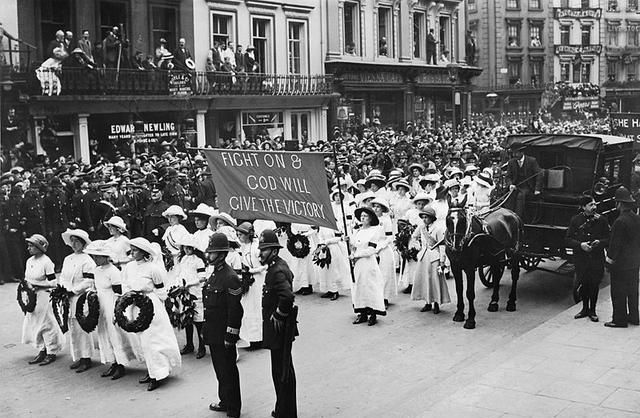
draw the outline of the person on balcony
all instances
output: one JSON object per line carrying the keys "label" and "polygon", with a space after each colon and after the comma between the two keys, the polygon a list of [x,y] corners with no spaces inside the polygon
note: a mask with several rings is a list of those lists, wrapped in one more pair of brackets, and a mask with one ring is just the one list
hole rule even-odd
{"label": "person on balcony", "polygon": [[77,47],[77,44],[74,38],[73,32],[69,31],[66,31],[65,34],[64,42],[66,46],[67,51],[69,51],[69,52],[73,50]]}
{"label": "person on balcony", "polygon": [[118,59],[120,52],[120,45],[118,40],[116,36],[113,31],[109,31],[106,37],[102,42],[102,56],[103,64],[105,68],[117,68],[118,63]]}
{"label": "person on balcony", "polygon": [[174,58],[173,62],[176,67],[184,71],[192,71],[194,70],[192,58],[190,50],[186,46],[186,42],[185,38],[179,38],[179,45],[176,49],[174,53]]}
{"label": "person on balcony", "polygon": [[245,72],[249,73],[254,73],[259,71],[259,65],[255,58],[255,49],[253,45],[249,45],[246,50],[244,57]]}
{"label": "person on balcony", "polygon": [[214,47],[210,51],[210,53],[207,59],[206,70],[207,72],[218,71],[220,69],[222,62],[220,51],[220,46],[218,42],[214,40]]}
{"label": "person on balcony", "polygon": [[227,57],[232,66],[232,68],[235,68],[236,64],[235,59],[235,54],[233,50],[233,42],[229,42],[226,44],[222,43],[220,53],[222,59],[223,65],[227,59]]}
{"label": "person on balcony", "polygon": [[440,64],[445,65],[450,63],[449,55],[449,51],[445,50],[442,54],[439,61]]}
{"label": "person on balcony", "polygon": [[94,61],[93,52],[93,46],[89,38],[90,34],[88,30],[86,30],[86,29],[82,31],[82,37],[78,42],[78,46],[91,61]]}
{"label": "person on balcony", "polygon": [[[55,39],[51,41],[48,45],[46,52],[48,57],[53,59],[60,60],[64,59],[68,54],[65,42],[65,34],[63,30],[58,30],[55,35]],[[59,48],[58,52],[55,48]]]}
{"label": "person on balcony", "polygon": [[243,46],[239,44],[236,46],[235,57],[235,61],[236,65],[235,68],[237,72],[244,72],[246,71],[245,60],[245,55],[242,51]]}
{"label": "person on balcony", "polygon": [[437,41],[434,34],[434,29],[430,29],[427,38],[426,47],[427,45],[427,64],[431,64],[436,65],[437,63],[436,51],[437,47]]}

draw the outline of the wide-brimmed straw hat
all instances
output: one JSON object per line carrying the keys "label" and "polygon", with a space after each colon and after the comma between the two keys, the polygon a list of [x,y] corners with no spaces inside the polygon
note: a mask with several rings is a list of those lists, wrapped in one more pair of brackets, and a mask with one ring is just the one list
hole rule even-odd
{"label": "wide-brimmed straw hat", "polygon": [[151,243],[145,238],[141,237],[137,237],[130,240],[128,244],[132,247],[135,247],[139,249],[153,257],[157,256],[156,251],[153,247]]}
{"label": "wide-brimmed straw hat", "polygon": [[84,248],[83,252],[89,255],[102,256],[112,258],[116,257],[109,243],[105,240],[97,240],[93,241]]}
{"label": "wide-brimmed straw hat", "polygon": [[425,201],[427,205],[433,201],[433,196],[430,195],[426,193],[422,192],[423,193],[417,193],[413,199],[413,201],[414,203],[418,201]]}
{"label": "wide-brimmed straw hat", "polygon": [[435,209],[429,206],[425,206],[418,214],[420,218],[428,216],[430,217],[434,220],[437,218],[436,215]]}
{"label": "wide-brimmed straw hat", "polygon": [[71,237],[75,237],[79,238],[84,241],[86,247],[91,241],[87,232],[81,229],[68,229],[61,234],[62,238],[64,242],[67,246],[71,246]]}
{"label": "wide-brimmed straw hat", "polygon": [[371,226],[376,226],[379,224],[379,220],[377,216],[373,210],[367,206],[361,206],[354,211],[354,216],[355,214],[356,219],[360,219],[361,214],[364,212],[368,214],[371,219]]}
{"label": "wide-brimmed straw hat", "polygon": [[103,223],[106,225],[110,225],[119,229],[123,232],[127,232],[127,227],[124,221],[121,217],[117,216],[113,216],[108,220]]}
{"label": "wide-brimmed straw hat", "polygon": [[485,173],[481,173],[477,175],[475,180],[477,184],[483,187],[488,188],[492,188],[493,186],[493,180]]}
{"label": "wide-brimmed straw hat", "polygon": [[26,242],[30,243],[40,250],[43,254],[47,251],[49,244],[46,238],[43,236],[39,234],[35,234],[30,237],[25,239]]}
{"label": "wide-brimmed straw hat", "polygon": [[403,187],[409,190],[411,189],[411,185],[408,183],[406,179],[400,179],[398,180],[393,182],[392,184],[392,188],[395,190],[399,189],[397,188],[399,187]]}
{"label": "wide-brimmed straw hat", "polygon": [[389,204],[385,199],[378,197],[375,198],[375,199],[370,202],[370,203],[372,206],[376,204],[382,207],[383,208],[383,212],[389,212],[390,208]]}
{"label": "wide-brimmed straw hat", "polygon": [[185,214],[183,209],[180,206],[176,205],[171,205],[170,207],[165,210],[162,214],[163,217],[167,218],[170,216],[178,216],[182,218],[183,220],[187,219],[187,215]]}
{"label": "wide-brimmed straw hat", "polygon": [[214,213],[214,209],[208,205],[204,204],[205,203],[200,203],[195,209],[190,212],[192,215],[197,216],[203,216],[208,218],[212,216]]}
{"label": "wide-brimmed straw hat", "polygon": [[224,212],[219,212],[221,213],[213,214],[210,219],[211,221],[215,220],[220,219],[224,221],[228,224],[233,227],[237,226],[237,221],[230,215]]}
{"label": "wide-brimmed straw hat", "polygon": [[236,227],[236,231],[243,234],[253,236],[254,234],[254,229],[253,225],[249,222],[244,222],[242,223]]}

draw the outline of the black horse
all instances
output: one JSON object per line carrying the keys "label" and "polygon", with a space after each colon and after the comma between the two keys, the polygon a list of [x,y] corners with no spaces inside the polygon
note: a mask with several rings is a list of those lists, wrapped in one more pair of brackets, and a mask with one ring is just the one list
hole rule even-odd
{"label": "black horse", "polygon": [[520,218],[512,211],[504,208],[499,208],[482,215],[468,217],[465,209],[451,209],[447,217],[445,238],[446,252],[451,262],[451,267],[455,280],[457,299],[457,309],[453,319],[456,323],[465,321],[463,293],[464,287],[462,274],[463,270],[467,278],[467,287],[466,294],[469,304],[468,317],[464,325],[464,329],[474,329],[476,324],[475,319],[476,313],[474,305],[475,293],[475,270],[484,266],[490,266],[493,279],[493,293],[488,309],[491,313],[498,311],[499,289],[500,278],[505,264],[510,263],[512,281],[512,285],[507,304],[506,311],[516,311],[516,297],[517,281],[519,277],[519,261],[518,250],[523,232],[523,224]]}

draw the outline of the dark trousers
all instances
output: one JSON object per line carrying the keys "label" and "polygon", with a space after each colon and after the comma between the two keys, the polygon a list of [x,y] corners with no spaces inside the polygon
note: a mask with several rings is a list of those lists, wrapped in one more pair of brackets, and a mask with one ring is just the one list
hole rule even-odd
{"label": "dark trousers", "polygon": [[432,64],[437,65],[436,51],[435,47],[434,49],[427,49],[427,64]]}
{"label": "dark trousers", "polygon": [[226,407],[228,416],[239,416],[241,408],[241,399],[239,373],[236,362],[237,352],[235,346],[227,348],[223,345],[210,345],[210,350],[212,361],[218,384],[218,395],[220,400],[220,404]]}
{"label": "dark trousers", "polygon": [[576,259],[576,273],[578,281],[582,284],[581,294],[583,305],[583,309],[585,312],[595,314],[600,282],[604,271],[604,264],[596,263],[591,263],[587,260],[580,260]]}
{"label": "dark trousers", "polygon": [[296,387],[296,383],[295,372],[292,360],[287,374],[290,378],[285,382],[282,381],[283,365],[283,349],[271,349],[271,361],[272,375],[276,396],[275,418],[297,418]]}
{"label": "dark trousers", "polygon": [[47,254],[51,259],[55,266],[55,271],[57,272],[61,271],[62,265],[64,259],[69,253],[69,251],[61,236],[62,231],[58,232],[57,231],[50,234],[47,237],[49,244]]}
{"label": "dark trousers", "polygon": [[638,302],[639,268],[625,270],[611,270],[611,294],[613,309],[613,315],[612,322],[624,325],[628,323],[638,324],[639,318]]}

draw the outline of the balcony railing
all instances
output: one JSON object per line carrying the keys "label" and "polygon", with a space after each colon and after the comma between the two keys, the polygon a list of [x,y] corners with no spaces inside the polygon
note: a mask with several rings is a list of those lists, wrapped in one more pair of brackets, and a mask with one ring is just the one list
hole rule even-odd
{"label": "balcony railing", "polygon": [[152,71],[125,69],[119,71],[113,69],[62,68],[60,69],[39,68],[31,77],[30,91],[32,95],[169,95],[181,96],[188,95],[196,96],[219,95],[264,95],[287,96],[322,95],[331,94],[333,90],[333,78],[329,75],[292,75],[247,73],[199,72],[191,72],[156,70]]}

